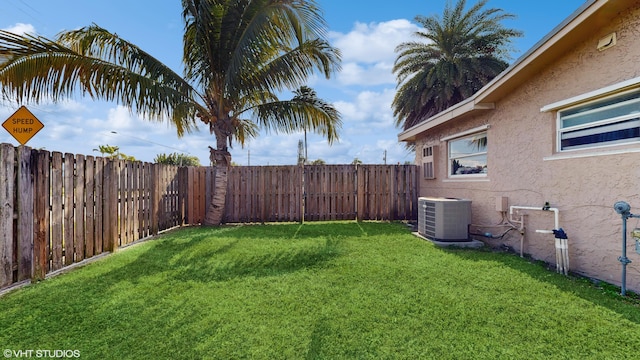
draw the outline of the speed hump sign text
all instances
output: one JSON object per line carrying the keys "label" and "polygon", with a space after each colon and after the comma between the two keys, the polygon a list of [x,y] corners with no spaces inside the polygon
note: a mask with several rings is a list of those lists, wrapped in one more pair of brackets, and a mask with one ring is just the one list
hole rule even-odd
{"label": "speed hump sign text", "polygon": [[2,125],[21,145],[25,144],[37,133],[45,126],[24,106],[21,106],[18,110],[5,121]]}

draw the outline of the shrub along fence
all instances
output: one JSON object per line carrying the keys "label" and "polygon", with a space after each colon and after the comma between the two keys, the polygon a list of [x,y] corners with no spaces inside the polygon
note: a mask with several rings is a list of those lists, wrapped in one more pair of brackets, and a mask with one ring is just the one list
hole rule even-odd
{"label": "shrub along fence", "polygon": [[[183,225],[194,225],[202,222],[211,198],[215,167],[181,167],[37,150],[22,146],[15,148],[9,144],[0,144],[0,289],[18,282],[43,279],[46,275],[87,259],[116,249],[164,230]],[[232,167],[229,176],[224,222],[231,223],[328,220],[416,220],[418,187],[416,167],[411,165],[314,165],[310,166],[266,166]]]}

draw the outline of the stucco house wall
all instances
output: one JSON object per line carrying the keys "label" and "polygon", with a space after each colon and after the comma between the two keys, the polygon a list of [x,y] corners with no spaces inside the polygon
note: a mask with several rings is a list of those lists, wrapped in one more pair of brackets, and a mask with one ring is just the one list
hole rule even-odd
{"label": "stucco house wall", "polygon": [[[495,109],[474,113],[445,122],[419,135],[416,140],[416,164],[423,164],[421,147],[436,145],[435,179],[421,179],[421,196],[468,198],[472,200],[473,224],[472,230],[500,233],[505,229],[488,227],[503,222],[503,214],[496,210],[496,199],[507,196],[509,205],[542,207],[546,201],[559,210],[559,223],[569,236],[570,271],[620,285],[621,275],[621,218],[613,209],[613,204],[620,199],[629,202],[635,212],[640,213],[640,143],[564,152],[558,152],[556,143],[557,111],[540,112],[544,106],[610,86],[640,76],[640,1],[628,1],[630,8],[613,16],[610,22],[593,29],[555,60],[494,103]],[[446,139],[469,130],[487,125],[487,176],[476,178],[453,178],[448,175],[448,147]],[[553,229],[553,212],[527,211],[525,238],[522,250],[534,258],[555,264],[554,235],[536,233],[535,229]],[[640,292],[640,255],[636,253],[633,239],[629,237],[627,255],[632,262],[627,268],[627,287]],[[520,233],[513,231],[501,239],[477,238],[493,246],[507,245],[520,252]],[[598,40],[614,31],[617,37],[617,45],[602,51],[597,50]],[[640,221],[630,219],[629,228],[640,227]]]}

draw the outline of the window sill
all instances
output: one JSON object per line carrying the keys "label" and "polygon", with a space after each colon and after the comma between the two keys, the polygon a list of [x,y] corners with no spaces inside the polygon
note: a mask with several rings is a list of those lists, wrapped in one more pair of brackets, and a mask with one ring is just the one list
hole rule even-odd
{"label": "window sill", "polygon": [[543,161],[549,161],[571,159],[584,158],[588,157],[607,156],[617,155],[631,153],[640,153],[640,148],[632,148],[628,149],[623,149],[603,151],[593,151],[574,153],[567,152],[559,153],[543,158]]}
{"label": "window sill", "polygon": [[462,177],[460,178],[451,178],[443,179],[442,182],[488,182],[491,180],[487,177]]}

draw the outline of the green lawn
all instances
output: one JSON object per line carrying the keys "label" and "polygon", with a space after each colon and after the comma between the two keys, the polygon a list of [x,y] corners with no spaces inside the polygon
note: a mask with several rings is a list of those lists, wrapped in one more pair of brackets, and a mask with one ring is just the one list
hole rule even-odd
{"label": "green lawn", "polygon": [[564,277],[513,255],[474,250],[445,250],[412,236],[403,224],[344,222],[228,227],[215,229],[190,228],[168,233],[155,240],[138,245],[71,272],[0,297],[0,350],[80,350],[81,359],[196,359],[204,358],[315,359],[634,359],[640,352],[640,309],[637,304],[595,287],[582,280]]}

